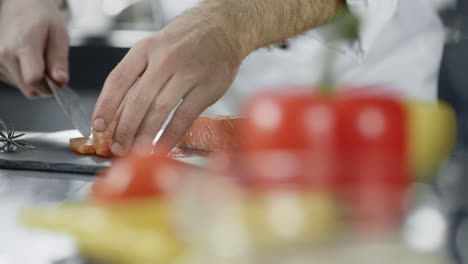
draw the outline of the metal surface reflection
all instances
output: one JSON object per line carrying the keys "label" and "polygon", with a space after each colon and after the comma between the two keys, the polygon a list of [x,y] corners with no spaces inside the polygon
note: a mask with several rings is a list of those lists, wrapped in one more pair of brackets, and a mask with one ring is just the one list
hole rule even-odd
{"label": "metal surface reflection", "polygon": [[45,233],[27,229],[18,222],[18,213],[22,208],[33,205],[55,205],[65,201],[73,201],[82,199],[88,191],[89,184],[84,177],[70,174],[0,170],[0,263],[17,264],[47,264],[67,258],[76,254],[76,248],[73,239],[66,235],[60,234]]}

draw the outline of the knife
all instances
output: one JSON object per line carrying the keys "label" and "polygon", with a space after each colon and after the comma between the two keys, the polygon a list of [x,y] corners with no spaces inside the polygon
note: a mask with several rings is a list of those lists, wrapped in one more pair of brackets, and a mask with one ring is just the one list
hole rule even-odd
{"label": "knife", "polygon": [[80,97],[70,86],[66,85],[59,87],[59,85],[53,81],[50,77],[46,76],[45,79],[55,98],[57,102],[63,111],[66,115],[72,122],[74,126],[82,135],[86,137],[90,136],[91,132],[91,127],[90,123],[91,117],[91,113],[81,102]]}

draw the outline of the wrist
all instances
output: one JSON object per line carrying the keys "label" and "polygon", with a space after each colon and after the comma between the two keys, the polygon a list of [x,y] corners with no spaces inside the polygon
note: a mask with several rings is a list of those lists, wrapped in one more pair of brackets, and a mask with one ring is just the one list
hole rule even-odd
{"label": "wrist", "polygon": [[217,6],[213,5],[206,7],[202,4],[187,14],[188,22],[195,20],[200,21],[200,24],[210,28],[223,38],[226,43],[230,46],[232,51],[238,60],[241,62],[253,51],[258,48],[254,40],[249,33],[248,33],[237,24],[235,15],[231,12],[225,12],[225,8],[220,6],[219,9]]}
{"label": "wrist", "polygon": [[237,26],[235,22],[222,16],[212,16],[212,21],[225,35],[229,42],[234,48],[237,52],[242,61],[246,57],[252,52],[258,48],[254,38],[253,38],[251,34],[247,33]]}
{"label": "wrist", "polygon": [[208,39],[217,45],[225,56],[224,58],[230,61],[233,66],[239,66],[247,55],[249,54],[246,50],[238,36],[229,26],[216,18],[205,13],[200,13],[200,11],[196,9],[192,9],[191,11],[175,19],[164,28],[161,33],[170,38],[176,37],[176,42],[181,36],[190,35],[200,39]]}

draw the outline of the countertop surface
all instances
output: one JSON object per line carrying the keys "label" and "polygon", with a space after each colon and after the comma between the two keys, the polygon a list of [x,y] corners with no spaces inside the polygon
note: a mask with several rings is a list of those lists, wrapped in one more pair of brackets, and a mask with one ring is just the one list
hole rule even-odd
{"label": "countertop surface", "polygon": [[[57,205],[67,201],[74,201],[84,199],[89,192],[93,177],[87,175],[66,173],[13,170],[0,169],[0,264],[44,264],[67,263],[81,263],[79,262],[60,262],[60,260],[76,255],[75,241],[67,235],[46,233],[28,229],[20,224],[18,220],[18,214],[22,208],[41,205]],[[447,175],[453,175],[466,181],[465,173],[466,155],[456,162],[449,165]],[[454,227],[455,237],[464,238],[468,232],[461,223],[468,223],[467,217],[457,220],[459,227]],[[457,185],[460,196],[466,197],[466,189],[453,181],[449,181],[452,187],[442,185],[442,189],[454,196],[454,190],[453,184]],[[468,244],[467,239],[457,239],[456,249],[465,249]],[[443,196],[445,191],[440,190]],[[454,200],[449,203],[454,205]],[[464,255],[463,250],[460,254]],[[468,256],[459,256],[463,258]]]}
{"label": "countertop surface", "polygon": [[58,260],[74,255],[76,250],[74,242],[71,238],[65,235],[45,233],[34,230],[30,230],[21,225],[18,220],[18,213],[22,208],[39,205],[54,205],[69,201],[79,200],[86,196],[90,187],[90,181],[92,177],[76,174],[54,173],[46,172],[11,170],[6,170],[0,169],[0,263],[11,264],[50,264]]}
{"label": "countertop surface", "polygon": [[[76,242],[68,235],[43,232],[26,228],[18,220],[18,214],[22,208],[41,205],[57,205],[67,201],[74,201],[83,199],[89,192],[92,178],[80,175],[14,170],[0,170],[0,264],[84,264],[77,256]],[[403,252],[395,251],[395,258],[409,258]],[[428,257],[422,258],[427,261],[418,263],[440,263],[439,255],[434,262],[427,262]]]}

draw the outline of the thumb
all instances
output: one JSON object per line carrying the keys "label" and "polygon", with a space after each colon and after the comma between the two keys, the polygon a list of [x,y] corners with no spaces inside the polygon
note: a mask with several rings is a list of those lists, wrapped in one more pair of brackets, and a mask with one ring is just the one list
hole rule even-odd
{"label": "thumb", "polygon": [[46,55],[47,71],[52,79],[56,82],[61,85],[66,84],[69,80],[69,74],[68,70],[69,68],[68,61],[69,41],[69,37],[64,23],[56,22],[50,26],[48,35],[48,39]]}

